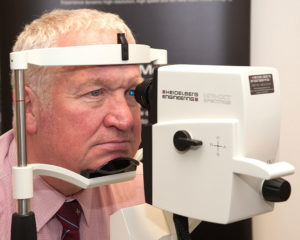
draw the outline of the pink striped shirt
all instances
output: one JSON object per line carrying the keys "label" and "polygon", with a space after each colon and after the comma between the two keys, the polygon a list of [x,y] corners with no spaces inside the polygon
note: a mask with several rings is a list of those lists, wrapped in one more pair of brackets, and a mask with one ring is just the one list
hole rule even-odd
{"label": "pink striped shirt", "polygon": [[[30,200],[31,210],[35,212],[38,236],[38,240],[59,240],[62,232],[62,227],[60,223],[54,216],[65,200],[73,199],[77,199],[81,205],[83,210],[83,214],[80,221],[80,234],[82,240],[89,239],[98,240],[96,239],[109,240],[109,219],[110,215],[121,208],[133,206],[144,202],[143,179],[142,168],[140,165],[137,170],[137,175],[135,179],[131,181],[120,183],[84,190],[72,196],[67,198],[63,195],[55,190],[49,185],[39,176],[34,176],[34,197]],[[16,142],[12,130],[0,136],[0,234],[0,240],[10,240],[11,216],[16,210],[16,201],[12,197],[12,166],[16,165],[17,161],[17,155]]]}

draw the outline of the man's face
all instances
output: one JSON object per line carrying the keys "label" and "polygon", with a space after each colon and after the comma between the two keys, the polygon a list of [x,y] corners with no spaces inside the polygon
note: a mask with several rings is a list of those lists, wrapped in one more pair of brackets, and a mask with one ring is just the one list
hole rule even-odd
{"label": "man's face", "polygon": [[51,100],[50,107],[42,110],[40,118],[40,131],[43,135],[47,152],[52,151],[53,158],[50,163],[66,167],[76,171],[87,169],[95,169],[104,163],[115,158],[124,156],[133,157],[139,146],[141,139],[141,127],[139,106],[131,92],[141,80],[138,66],[106,66],[84,67],[74,68],[70,69],[66,68],[62,69],[55,74],[55,83],[51,89]]}
{"label": "man's face", "polygon": [[50,92],[50,102],[49,107],[42,108],[39,116],[38,133],[41,149],[44,153],[46,162],[68,168],[74,171],[79,172],[86,169],[95,169],[107,162],[118,157],[133,157],[138,149],[141,139],[141,131],[140,108],[131,93],[141,81],[141,79],[138,65],[124,65],[120,66],[96,66],[74,67],[62,67],[52,73],[53,83],[49,90]]}

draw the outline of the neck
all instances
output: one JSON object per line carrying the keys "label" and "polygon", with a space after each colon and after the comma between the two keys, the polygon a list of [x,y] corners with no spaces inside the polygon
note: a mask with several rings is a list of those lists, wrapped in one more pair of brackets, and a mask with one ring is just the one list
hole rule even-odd
{"label": "neck", "polygon": [[56,190],[66,196],[70,196],[75,194],[81,191],[83,189],[79,187],[72,184],[56,178],[46,176],[42,176],[43,179],[51,186]]}

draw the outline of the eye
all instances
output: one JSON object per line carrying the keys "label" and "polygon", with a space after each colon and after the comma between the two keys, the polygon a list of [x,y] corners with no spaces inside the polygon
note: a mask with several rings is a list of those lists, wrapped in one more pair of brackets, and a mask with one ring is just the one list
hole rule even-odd
{"label": "eye", "polygon": [[126,91],[126,93],[127,97],[133,98],[132,97],[134,98],[135,89],[130,89]]}
{"label": "eye", "polygon": [[134,96],[135,90],[131,89],[131,91],[130,89],[128,93],[130,96]]}
{"label": "eye", "polygon": [[130,89],[126,91],[126,97],[128,105],[132,106],[136,106],[137,103],[134,96],[135,90],[136,89]]}
{"label": "eye", "polygon": [[81,95],[85,100],[90,101],[99,101],[103,99],[105,94],[105,89],[101,88],[93,90],[92,89],[89,91],[87,90],[85,94]]}
{"label": "eye", "polygon": [[97,97],[101,95],[103,92],[103,90],[101,89],[96,89],[98,90],[94,90],[90,92],[89,91],[89,95],[93,97]]}

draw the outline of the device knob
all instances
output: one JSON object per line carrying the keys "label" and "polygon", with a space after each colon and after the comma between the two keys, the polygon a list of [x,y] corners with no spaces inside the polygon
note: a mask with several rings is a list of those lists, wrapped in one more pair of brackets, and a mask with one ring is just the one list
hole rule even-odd
{"label": "device knob", "polygon": [[289,197],[291,192],[291,187],[288,181],[285,180],[281,178],[276,178],[278,179],[265,180],[262,187],[262,194],[265,200],[272,202],[282,202],[288,200]]}
{"label": "device knob", "polygon": [[196,140],[191,138],[190,134],[188,132],[184,130],[181,130],[176,132],[173,138],[173,143],[176,149],[180,151],[184,151],[189,149],[192,146],[200,146],[203,144],[202,141]]}

